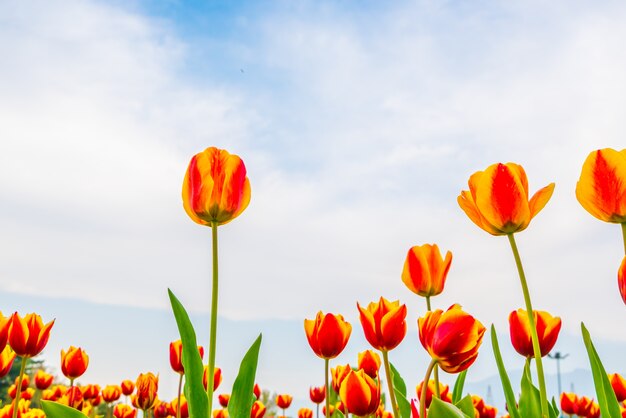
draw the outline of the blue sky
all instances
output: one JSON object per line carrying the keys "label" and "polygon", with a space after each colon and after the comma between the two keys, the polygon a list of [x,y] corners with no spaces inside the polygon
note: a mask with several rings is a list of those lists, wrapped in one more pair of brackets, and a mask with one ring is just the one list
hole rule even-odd
{"label": "blue sky", "polygon": [[[342,362],[353,361],[364,346],[355,306],[382,296],[408,303],[411,340],[404,343],[402,361],[417,384],[427,364],[415,335],[415,321],[424,311],[423,302],[405,289],[399,278],[406,251],[413,245],[433,242],[455,254],[446,292],[433,302],[442,309],[457,301],[486,324],[494,322],[505,338],[507,314],[523,304],[508,243],[477,229],[457,207],[456,198],[472,173],[496,162],[516,161],[527,169],[531,193],[552,181],[557,184],[553,198],[518,240],[536,307],[563,317],[563,341],[580,341],[580,321],[586,322],[611,370],[626,372],[619,354],[626,343],[624,308],[616,287],[616,272],[623,254],[619,226],[598,222],[579,206],[573,193],[583,160],[592,149],[624,147],[626,91],[625,6],[619,2],[477,2],[470,6],[452,2],[272,2],[110,2],[61,0],[55,7],[27,1],[0,3],[0,53],[6,58],[0,69],[0,227],[3,232],[0,273],[1,311],[39,311],[58,319],[48,354],[53,364],[62,346],[81,345],[94,353],[89,378],[106,384],[115,379],[111,364],[121,362],[119,380],[152,369],[161,373],[164,391],[172,394],[176,383],[167,376],[167,342],[176,339],[165,290],[170,286],[201,324],[209,307],[209,232],[185,217],[180,198],[182,179],[189,157],[212,144],[243,157],[252,183],[252,204],[240,218],[220,229],[221,272],[220,309],[224,342],[225,386],[231,384],[238,357],[262,328],[281,344],[267,337],[259,379],[264,386],[305,398],[310,381],[301,377],[322,366],[308,349],[300,324],[319,310],[343,313],[354,325],[355,339]],[[109,314],[114,319],[106,339],[132,340],[128,360],[99,340]],[[568,345],[557,349],[574,353],[563,365],[566,370],[588,367],[581,350]],[[477,381],[496,372],[488,350],[472,373]],[[150,346],[150,356],[142,355],[139,346]]]}

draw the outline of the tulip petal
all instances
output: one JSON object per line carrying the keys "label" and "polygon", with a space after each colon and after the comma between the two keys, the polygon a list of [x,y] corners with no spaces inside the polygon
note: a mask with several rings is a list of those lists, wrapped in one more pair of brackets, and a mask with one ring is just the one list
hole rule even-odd
{"label": "tulip petal", "polygon": [[539,190],[535,193],[529,202],[530,209],[531,219],[535,217],[545,206],[551,197],[553,193],[555,186],[554,182],[550,184]]}
{"label": "tulip petal", "polygon": [[407,328],[406,320],[407,310],[406,306],[404,304],[392,310],[383,317],[381,323],[381,334],[383,341],[383,348],[386,350],[391,350],[401,343],[406,334]]}

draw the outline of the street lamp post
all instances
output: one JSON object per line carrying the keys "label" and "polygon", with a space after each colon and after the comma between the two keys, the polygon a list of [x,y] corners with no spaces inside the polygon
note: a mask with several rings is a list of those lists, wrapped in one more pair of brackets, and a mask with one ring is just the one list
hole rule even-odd
{"label": "street lamp post", "polygon": [[[569,356],[569,354],[564,354],[564,355],[560,352],[557,351],[554,355],[548,354],[548,358],[555,359],[557,364],[557,374],[558,390],[558,394],[559,398],[562,392],[561,385],[560,361],[561,360],[563,360]],[[563,417],[562,413],[560,417]]]}

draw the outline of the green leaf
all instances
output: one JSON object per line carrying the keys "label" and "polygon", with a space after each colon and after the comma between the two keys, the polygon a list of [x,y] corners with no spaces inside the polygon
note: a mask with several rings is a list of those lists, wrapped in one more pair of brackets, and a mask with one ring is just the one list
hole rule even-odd
{"label": "green leaf", "polygon": [[555,399],[553,396],[551,403],[549,403],[549,417],[552,418],[558,418],[560,415],[560,410],[556,403]]}
{"label": "green leaf", "polygon": [[406,385],[403,379],[400,374],[392,363],[390,362],[390,366],[392,373],[393,380],[393,385],[396,391],[398,391],[402,394],[405,399],[407,395],[407,390]]}
{"label": "green leaf", "polygon": [[411,418],[411,406],[409,401],[407,400],[406,395],[402,394],[397,388],[394,388],[395,393],[399,411],[401,418]]}
{"label": "green leaf", "polygon": [[75,409],[65,405],[58,403],[50,401],[42,401],[41,404],[43,410],[48,418],[85,418],[86,416],[81,412]]}
{"label": "green leaf", "polygon": [[452,402],[453,404],[457,404],[461,399],[465,381],[467,373],[467,369],[466,369],[459,374],[455,382],[455,383],[452,396]]}
{"label": "green leaf", "polygon": [[522,417],[541,417],[541,409],[540,392],[532,383],[530,371],[529,362],[526,362],[522,376],[521,383],[521,393],[519,401],[519,412]]}
{"label": "green leaf", "polygon": [[467,395],[459,401],[454,403],[454,405],[458,407],[462,412],[471,417],[475,416],[475,410],[471,395]]}
{"label": "green leaf", "polygon": [[516,399],[511,386],[510,380],[507,374],[500,352],[495,328],[492,324],[491,329],[491,337],[492,345],[504,393],[509,413],[512,418],[521,418],[520,414],[517,408]]}
{"label": "green leaf", "polygon": [[188,404],[189,412],[190,416],[199,417],[206,417],[209,415],[208,408],[208,397],[202,382],[204,369],[198,349],[185,349],[185,347],[197,347],[196,335],[192,324],[186,311],[183,306],[170,289],[167,290],[182,342],[183,347],[182,354],[182,361],[185,372],[185,386],[184,391]]}
{"label": "green leaf", "polygon": [[[449,403],[442,401],[437,398],[433,398],[429,408],[428,407],[427,416],[433,418],[473,418],[475,415],[469,415],[465,414],[462,410],[455,406]],[[474,413],[472,406],[472,414]]]}
{"label": "green leaf", "polygon": [[238,374],[234,382],[230,400],[228,404],[228,412],[230,417],[235,418],[249,418],[252,406],[254,402],[253,395],[253,391],[260,347],[262,339],[262,334],[260,334],[244,356],[241,363]]}
{"label": "green leaf", "polygon": [[582,335],[591,365],[596,394],[602,417],[613,418],[621,418],[620,407],[605,370],[597,352],[593,344],[589,333],[584,324],[585,323],[581,323]]}

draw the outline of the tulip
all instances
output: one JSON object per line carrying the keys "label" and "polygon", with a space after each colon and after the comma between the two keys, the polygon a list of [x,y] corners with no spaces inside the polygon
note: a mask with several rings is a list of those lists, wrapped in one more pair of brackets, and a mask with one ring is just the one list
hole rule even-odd
{"label": "tulip", "polygon": [[40,353],[48,342],[50,331],[54,323],[54,320],[44,326],[40,316],[33,313],[28,314],[22,319],[16,311],[11,317],[8,341],[12,348],[18,356],[27,357],[27,358],[35,356]]}
{"label": "tulip", "polygon": [[563,413],[570,415],[576,414],[576,406],[578,402],[578,397],[576,394],[563,392],[560,396],[560,406]]}
{"label": "tulip", "polygon": [[261,391],[260,387],[256,382],[253,389],[253,393],[257,400],[261,397]]}
{"label": "tulip", "polygon": [[229,417],[228,410],[224,408],[224,409],[213,410],[213,418],[227,418]]}
{"label": "tulip", "polygon": [[592,402],[592,404],[590,408],[586,418],[599,418],[600,416],[600,408],[598,403],[596,402]]}
{"label": "tulip", "polygon": [[293,398],[291,395],[285,394],[279,394],[278,396],[277,394],[276,404],[278,408],[284,409],[288,408],[291,404]]}
{"label": "tulip", "polygon": [[189,416],[188,407],[188,403],[184,395],[182,395],[178,398],[173,399],[171,403],[172,409],[176,411],[176,416],[182,418],[188,418]]}
{"label": "tulip", "polygon": [[[511,312],[509,316],[510,332],[511,341],[516,351],[521,355],[528,358],[532,358],[534,354],[530,326],[527,312],[521,308],[516,311]],[[561,319],[558,317],[553,317],[548,312],[535,310],[533,313],[538,335],[540,348],[542,357],[546,356],[552,349],[556,343],[561,326]]]}
{"label": "tulip", "polygon": [[123,380],[120,385],[122,392],[123,395],[128,396],[132,394],[135,388],[135,385],[133,381],[129,380]]}
{"label": "tulip", "polygon": [[81,410],[83,406],[84,399],[81,391],[79,387],[74,386],[69,388],[63,397],[60,402],[74,409]]}
{"label": "tulip", "polygon": [[251,410],[251,418],[263,418],[264,415],[266,411],[266,409],[265,405],[261,402],[257,400],[253,404]]}
{"label": "tulip", "polygon": [[148,373],[139,375],[136,382],[137,393],[136,398],[136,403],[138,408],[144,411],[149,410],[153,405],[157,396],[158,386],[158,377],[148,371]]}
{"label": "tulip", "polygon": [[371,350],[366,350],[359,353],[358,356],[358,369],[362,369],[369,376],[374,379],[378,377],[378,372],[380,368],[381,364],[381,360],[377,353]]}
{"label": "tulip", "polygon": [[585,417],[588,416],[592,408],[593,402],[593,400],[585,396],[581,396],[583,397],[579,397],[575,406],[575,414],[581,417]]}
{"label": "tulip", "polygon": [[324,315],[321,311],[317,313],[315,320],[304,319],[304,327],[308,341],[312,349],[317,356],[326,360],[337,357],[343,350],[347,344],[351,333],[352,328],[350,324],[344,320],[342,315],[336,315],[329,313]]}
{"label": "tulip", "polygon": [[622,299],[626,305],[626,255],[622,261],[622,262],[618,271],[618,286]]}
{"label": "tulip", "polygon": [[[99,385],[95,384],[90,384],[85,386],[84,385],[81,389],[83,394],[84,399],[87,400],[96,399],[100,393],[101,389]],[[93,401],[92,404],[93,406]]]}
{"label": "tulip", "polygon": [[338,365],[334,368],[331,369],[332,383],[332,387],[334,391],[338,393],[342,382],[347,376],[352,369],[348,363],[344,366]]}
{"label": "tulip", "polygon": [[311,409],[307,408],[302,408],[298,410],[297,418],[312,418],[313,416],[313,412]]}
{"label": "tulip", "polygon": [[398,301],[390,302],[381,296],[379,303],[371,302],[365,310],[357,303],[360,314],[360,320],[367,340],[373,347],[384,352],[395,348],[402,340],[406,334],[406,316],[407,312],[406,305],[400,305]]}
{"label": "tulip", "polygon": [[8,344],[0,353],[0,378],[6,376],[10,371],[12,367],[16,355],[15,353]]}
{"label": "tulip", "polygon": [[218,400],[222,408],[227,408],[230,399],[230,395],[228,394],[222,394],[218,395]]}
{"label": "tulip", "polygon": [[[184,374],[184,368],[182,362],[182,349],[183,349],[181,340],[176,340],[178,341],[171,342],[169,348],[170,360],[170,364],[173,371],[180,374]],[[204,353],[204,349],[202,346],[198,346],[199,354],[202,359]]]}
{"label": "tulip", "polygon": [[116,401],[120,398],[121,394],[121,387],[120,387],[116,385],[108,385],[102,390],[102,394],[103,400],[107,403],[111,403]]}
{"label": "tulip", "polygon": [[402,280],[409,289],[420,296],[427,298],[428,305],[430,305],[430,297],[442,293],[450,266],[452,261],[452,253],[448,251],[444,260],[437,245],[425,244],[421,246],[415,246],[408,250],[402,273]]}
{"label": "tulip", "polygon": [[[429,380],[426,388],[424,402],[426,408],[430,407],[431,402],[433,397],[437,391],[437,384],[434,380],[430,379]],[[443,401],[451,403],[451,397],[449,391],[449,386],[439,382],[439,398]],[[422,403],[424,380],[416,386],[416,392],[418,400]]]}
{"label": "tulip", "polygon": [[[53,375],[46,373],[43,369],[38,369],[34,377],[35,386],[40,390],[45,390],[49,388],[52,384],[53,380]],[[1,377],[1,372],[0,375]]]}
{"label": "tulip", "polygon": [[88,356],[81,348],[77,348],[73,346],[70,346],[67,352],[65,350],[61,350],[61,369],[63,374],[70,379],[70,386],[72,386],[74,379],[81,376],[86,370],[88,366],[89,360]]}
{"label": "tulip", "polygon": [[319,404],[324,401],[325,397],[325,389],[324,385],[319,387],[310,387],[309,392],[310,398],[313,403]]}
{"label": "tulip", "polygon": [[524,169],[519,165],[512,163],[498,163],[490,166],[484,171],[480,171],[473,174],[468,181],[470,191],[462,191],[458,199],[459,205],[470,219],[480,228],[493,235],[507,235],[524,230],[529,224],[532,218],[546,205],[554,190],[554,182],[536,192],[529,201],[528,196],[528,182]]}
{"label": "tulip", "polygon": [[137,412],[137,410],[128,405],[124,404],[116,404],[113,410],[113,416],[116,418],[136,418]]}
{"label": "tulip", "polygon": [[184,208],[191,219],[195,222],[202,225],[210,225],[214,222],[220,225],[227,223],[238,216],[248,206],[250,199],[250,184],[246,174],[246,169],[244,163],[237,155],[231,154],[224,150],[211,147],[191,158],[184,180],[182,196]]}
{"label": "tulip", "polygon": [[626,223],[626,150],[618,151],[607,148],[591,152],[588,156],[583,165],[581,174],[576,186],[576,196],[580,204],[593,216],[603,221],[615,223]]}
{"label": "tulip", "polygon": [[[214,391],[218,388],[221,383],[223,379],[222,375],[221,370],[218,366],[214,369],[213,390]],[[208,366],[204,366],[203,375],[203,384],[206,391],[208,384]]]}
{"label": "tulip", "polygon": [[[325,405],[322,409],[322,412],[325,417],[332,417],[334,413],[335,409],[335,406],[333,405],[328,405],[328,410],[326,406]],[[328,414],[326,413],[327,409],[330,413]]]}
{"label": "tulip", "polygon": [[615,374],[609,374],[609,379],[610,383],[618,401],[618,402],[622,402],[626,400],[626,379],[616,372]]}
{"label": "tulip", "polygon": [[6,346],[8,341],[10,324],[11,324],[11,319],[3,316],[1,310],[0,312],[0,352],[2,352]]}
{"label": "tulip", "polygon": [[348,375],[341,384],[339,393],[343,403],[348,412],[357,416],[366,416],[374,413],[378,408],[380,401],[380,386],[362,370],[357,371],[350,371]]}

